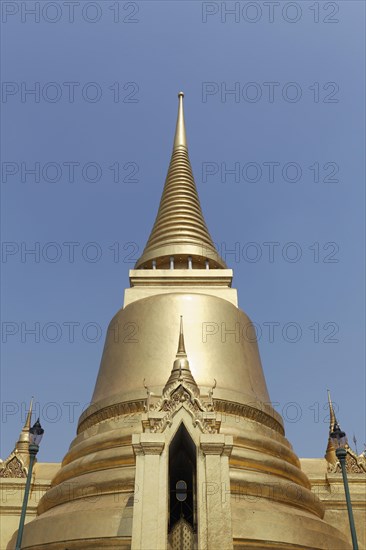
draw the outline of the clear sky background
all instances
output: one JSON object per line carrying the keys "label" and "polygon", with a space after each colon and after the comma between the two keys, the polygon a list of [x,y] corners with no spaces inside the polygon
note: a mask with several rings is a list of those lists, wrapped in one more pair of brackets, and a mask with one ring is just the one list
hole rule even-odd
{"label": "clear sky background", "polygon": [[[78,418],[92,396],[108,323],[122,304],[124,288],[128,286],[128,272],[142,251],[154,221],[169,161],[176,118],[178,90],[184,90],[190,157],[206,221],[224,259],[234,270],[234,286],[238,289],[240,306],[258,326],[260,353],[271,398],[285,421],[286,434],[300,457],[323,456],[328,438],[327,388],[331,389],[341,426],[351,439],[355,433],[359,453],[365,440],[365,327],[364,304],[365,251],[364,134],[364,53],[365,49],[364,2],[237,2],[237,13],[229,14],[235,3],[187,1],[97,2],[2,2],[1,49],[2,79],[2,270],[1,457],[9,455],[24,421],[26,406],[32,394],[46,432],[39,456],[40,461],[61,461],[75,435]],[[39,96],[26,93],[33,88]],[[35,167],[36,176],[26,171]]]}

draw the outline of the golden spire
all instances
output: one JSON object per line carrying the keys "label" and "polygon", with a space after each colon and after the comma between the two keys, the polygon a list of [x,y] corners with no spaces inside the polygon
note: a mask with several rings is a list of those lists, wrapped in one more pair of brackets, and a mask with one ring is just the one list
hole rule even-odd
{"label": "golden spire", "polygon": [[180,331],[178,345],[178,350],[177,355],[181,355],[182,354],[186,356],[185,346],[184,342],[183,325],[183,316],[180,316]]}
{"label": "golden spire", "polygon": [[135,269],[142,268],[152,269],[154,264],[157,269],[178,268],[226,268],[225,262],[220,258],[209,233],[203,216],[188,154],[183,107],[183,92],[179,92],[178,96],[179,100],[178,114],[172,155],[156,219],[149,238],[141,258],[136,262]]}
{"label": "golden spire", "polygon": [[184,96],[184,92],[179,92],[178,95],[179,104],[178,109],[178,114],[175,135],[173,149],[173,151],[179,147],[183,147],[187,148],[187,142],[185,125],[184,114],[183,100]]}
{"label": "golden spire", "polygon": [[330,415],[330,419],[329,434],[333,432],[334,430],[335,425],[337,424],[337,420],[335,414],[330,394],[330,390],[327,390],[328,396],[328,400]]}
{"label": "golden spire", "polygon": [[334,429],[337,424],[337,420],[335,414],[333,405],[330,394],[330,390],[327,390],[328,396],[328,400],[330,419],[328,442],[325,457],[328,463],[335,464],[338,460],[335,453],[335,449],[330,436]]}
{"label": "golden spire", "polygon": [[169,378],[165,386],[163,394],[171,385],[176,383],[178,380],[183,382],[190,387],[191,390],[196,394],[199,390],[190,370],[189,362],[187,356],[185,348],[184,340],[183,325],[183,318],[184,317],[180,316],[180,329],[178,343],[178,348],[172,370]]}
{"label": "golden spire", "polygon": [[18,442],[16,444],[16,450],[22,452],[28,452],[29,440],[29,430],[31,426],[32,411],[33,405],[33,400],[34,398],[32,397],[23,428],[20,434]]}

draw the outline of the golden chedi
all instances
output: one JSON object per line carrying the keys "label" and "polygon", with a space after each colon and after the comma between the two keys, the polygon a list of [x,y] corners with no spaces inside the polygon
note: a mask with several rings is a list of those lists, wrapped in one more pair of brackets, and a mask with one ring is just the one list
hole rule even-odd
{"label": "golden chedi", "polygon": [[26,525],[23,541],[24,550],[125,549],[225,549],[236,548],[259,549],[350,549],[345,535],[324,521],[324,506],[310,490],[310,483],[284,434],[283,421],[271,405],[261,365],[254,329],[245,313],[238,308],[236,291],[231,288],[232,272],[219,257],[204,221],[188,155],[183,109],[183,93],[179,93],[178,117],[172,156],[156,220],[143,254],[130,274],[131,287],[125,291],[124,306],[110,322],[91,406],[80,417],[77,434],[50,488],[39,503],[37,519]]}

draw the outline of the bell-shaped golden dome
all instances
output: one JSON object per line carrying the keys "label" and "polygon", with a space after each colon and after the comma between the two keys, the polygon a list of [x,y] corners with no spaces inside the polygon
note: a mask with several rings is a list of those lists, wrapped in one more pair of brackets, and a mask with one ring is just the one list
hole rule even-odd
{"label": "bell-shaped golden dome", "polygon": [[[350,548],[347,537],[323,520],[324,508],[301,469],[299,460],[285,437],[282,418],[272,408],[260,360],[255,331],[248,317],[237,306],[235,290],[231,288],[232,273],[218,256],[203,219],[188,157],[183,115],[183,94],[179,94],[179,112],[172,158],[156,222],[143,254],[130,274],[131,288],[125,293],[125,305],[111,320],[91,404],[79,419],[78,432],[50,488],[40,501],[37,519],[26,525],[22,547],[27,550],[101,549],[128,548],[149,550],[168,549],[171,532],[172,469],[179,450],[190,449],[186,455],[190,461],[194,515],[190,547],[195,536],[198,548],[263,548],[275,550],[298,549],[325,550]],[[180,315],[184,320],[184,335],[179,323]]]}

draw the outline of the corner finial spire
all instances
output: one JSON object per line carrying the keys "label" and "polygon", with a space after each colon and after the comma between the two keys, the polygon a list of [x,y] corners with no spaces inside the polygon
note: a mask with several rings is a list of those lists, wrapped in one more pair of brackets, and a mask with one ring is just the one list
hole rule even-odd
{"label": "corner finial spire", "polygon": [[1,462],[0,467],[0,478],[4,477],[8,478],[19,477],[23,478],[27,477],[27,470],[30,462],[29,447],[29,441],[30,437],[29,430],[31,426],[32,411],[34,398],[32,397],[29,408],[27,413],[26,420],[18,439],[12,452],[5,461]]}
{"label": "corner finial spire", "polygon": [[187,148],[187,142],[185,126],[183,101],[184,93],[179,91],[178,96],[178,112],[176,128],[174,141],[173,150],[177,149],[179,147],[183,147]]}
{"label": "corner finial spire", "polygon": [[27,415],[24,427],[23,426],[23,431],[27,431],[28,432],[31,426],[32,411],[33,405],[33,401],[34,397],[32,396],[30,403],[29,409]]}
{"label": "corner finial spire", "polygon": [[186,356],[185,344],[184,342],[183,323],[183,316],[180,316],[180,329],[179,338],[177,355],[181,356],[182,355]]}
{"label": "corner finial spire", "polygon": [[184,340],[183,327],[183,316],[180,316],[180,330],[179,335],[178,348],[172,370],[169,378],[164,388],[164,393],[168,389],[178,381],[183,382],[188,385],[193,392],[198,395],[199,394],[199,390],[190,370],[189,362],[187,356],[185,348]]}
{"label": "corner finial spire", "polygon": [[25,423],[19,436],[17,443],[16,443],[14,452],[21,453],[28,455],[29,451],[29,430],[31,426],[32,413],[33,405],[33,398],[32,396],[26,418]]}
{"label": "corner finial spire", "polygon": [[329,389],[327,390],[328,396],[328,400],[330,416],[330,425],[329,429],[330,433],[335,430],[334,429],[335,425],[337,424],[337,420],[335,414],[333,406],[331,399],[330,391]]}
{"label": "corner finial spire", "polygon": [[330,390],[327,390],[328,396],[329,411],[330,417],[329,432],[328,439],[328,443],[325,455],[325,458],[329,464],[333,465],[337,463],[337,458],[335,453],[335,449],[331,439],[331,434],[334,430],[337,424],[337,420],[335,414],[332,401],[331,402]]}

